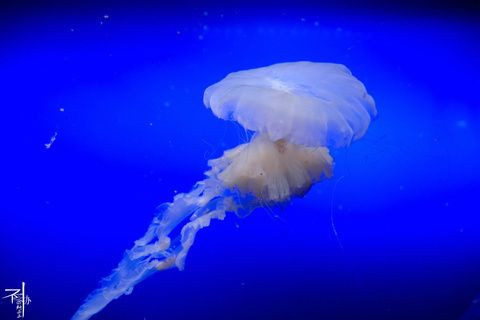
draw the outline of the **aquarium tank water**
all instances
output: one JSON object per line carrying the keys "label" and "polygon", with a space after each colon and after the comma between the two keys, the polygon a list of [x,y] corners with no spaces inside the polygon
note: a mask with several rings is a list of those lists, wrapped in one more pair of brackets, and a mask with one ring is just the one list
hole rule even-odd
{"label": "aquarium tank water", "polygon": [[2,5],[0,39],[0,96],[2,145],[0,177],[0,319],[235,319],[381,319],[480,319],[480,131],[480,23],[477,7],[467,3],[413,3],[339,2],[257,3],[250,1],[235,4],[210,2],[66,3],[48,1],[43,4],[20,2]]}

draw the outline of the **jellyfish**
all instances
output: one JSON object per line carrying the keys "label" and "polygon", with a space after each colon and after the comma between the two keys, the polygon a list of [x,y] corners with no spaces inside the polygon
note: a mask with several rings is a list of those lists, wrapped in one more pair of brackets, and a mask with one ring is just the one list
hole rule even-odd
{"label": "jellyfish", "polygon": [[306,194],[313,184],[333,176],[333,160],[328,148],[345,147],[365,134],[371,121],[377,113],[374,101],[360,81],[352,75],[348,68],[340,64],[301,61],[274,64],[266,67],[230,73],[222,80],[205,89],[203,100],[205,106],[221,119],[235,121],[253,134],[249,142],[225,151],[220,158],[209,160],[204,180],[197,182],[189,193],[176,194],[172,202],[159,205],[152,221],[143,237],[135,241],[133,247],[125,252],[118,266],[100,282],[99,287],[89,294],[72,319],[77,320],[88,319],[99,312],[113,300],[131,293],[135,285],[156,272],[173,268],[184,269],[186,258],[198,231],[209,226],[213,219],[223,220],[228,211],[244,218],[257,207],[283,204]]}

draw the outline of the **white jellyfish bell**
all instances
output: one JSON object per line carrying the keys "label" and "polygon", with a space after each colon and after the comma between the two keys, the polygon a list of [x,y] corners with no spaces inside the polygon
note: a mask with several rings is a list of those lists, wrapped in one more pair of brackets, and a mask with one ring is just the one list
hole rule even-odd
{"label": "white jellyfish bell", "polygon": [[355,78],[345,66],[337,64],[305,62],[277,64],[267,67],[231,73],[223,80],[207,88],[204,95],[204,103],[219,118],[236,121],[245,128],[256,132],[251,142],[225,152],[224,156],[209,163],[222,184],[230,189],[237,189],[243,194],[253,194],[257,200],[278,202],[303,194],[313,183],[332,175],[332,161],[327,146],[342,147],[363,136],[376,112],[374,101],[367,93],[362,83]]}
{"label": "white jellyfish bell", "polygon": [[72,318],[76,320],[89,318],[104,308],[108,303],[124,294],[130,294],[136,284],[157,271],[176,267],[182,271],[185,259],[198,231],[209,226],[211,219],[223,219],[228,211],[244,216],[260,205],[284,203],[295,197],[304,195],[314,183],[332,176],[332,160],[328,147],[345,147],[365,134],[371,121],[377,114],[373,98],[368,94],[363,84],[342,64],[303,62],[281,63],[262,68],[235,72],[205,90],[203,102],[219,118],[236,121],[245,128],[255,132],[251,141],[224,152],[223,156],[209,161],[210,170],[206,172],[206,178],[196,184],[189,193],[176,195],[173,202],[161,205],[145,235],[135,243],[132,249],[126,251],[122,260],[109,276],[102,280],[99,287],[90,294]]}

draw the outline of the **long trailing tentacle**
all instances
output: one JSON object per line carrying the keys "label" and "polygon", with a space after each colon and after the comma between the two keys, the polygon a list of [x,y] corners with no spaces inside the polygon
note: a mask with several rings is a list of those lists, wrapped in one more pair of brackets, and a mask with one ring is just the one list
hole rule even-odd
{"label": "long trailing tentacle", "polygon": [[[135,285],[159,270],[165,270],[176,266],[181,270],[184,266],[186,256],[194,241],[196,233],[202,228],[207,227],[212,219],[223,219],[228,208],[228,197],[222,196],[225,191],[215,178],[210,177],[196,184],[190,193],[176,195],[172,203],[165,203],[159,207],[147,231],[143,237],[136,241],[133,247],[125,252],[121,261],[111,274],[100,282],[99,288],[90,293],[84,302],[72,318],[72,320],[81,320],[88,319],[108,305],[112,300],[131,293]],[[184,222],[181,232],[173,233]]]}

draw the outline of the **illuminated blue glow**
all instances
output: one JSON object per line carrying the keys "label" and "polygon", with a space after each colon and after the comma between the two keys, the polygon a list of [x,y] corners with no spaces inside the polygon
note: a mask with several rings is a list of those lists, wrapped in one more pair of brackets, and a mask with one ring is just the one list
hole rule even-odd
{"label": "illuminated blue glow", "polygon": [[[136,287],[135,294],[112,303],[100,316],[106,319],[162,318],[254,319],[263,316],[277,319],[322,318],[351,319],[353,313],[376,319],[405,318],[458,319],[480,288],[480,223],[477,200],[480,189],[480,139],[478,99],[478,23],[463,19],[400,17],[377,12],[369,16],[347,11],[328,13],[318,10],[257,13],[242,11],[200,8],[185,16],[103,9],[79,14],[36,14],[24,20],[12,16],[2,36],[0,55],[0,91],[2,150],[0,226],[1,290],[25,281],[33,302],[25,314],[32,319],[66,319],[73,314],[82,300],[121,258],[125,249],[145,231],[155,207],[203,178],[207,159],[218,157],[222,151],[246,141],[246,133],[235,125],[216,120],[202,105],[203,90],[232,70],[241,70],[284,61],[330,61],[347,65],[368,89],[382,113],[363,139],[347,149],[334,151],[335,177],[313,187],[306,197],[281,210],[259,210],[244,220],[227,216],[221,226],[215,223],[195,241],[185,272],[163,272]],[[0,317],[8,319],[14,311],[2,303]],[[57,131],[54,143],[45,148]],[[331,215],[338,237],[333,233]]]}

